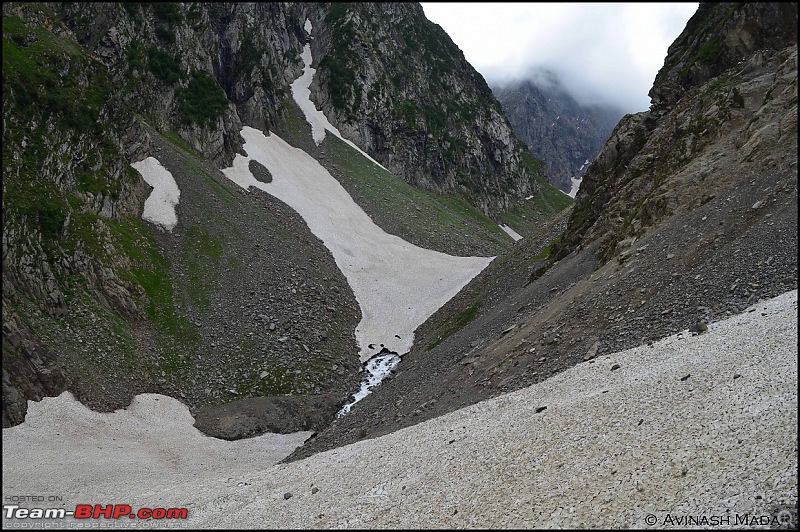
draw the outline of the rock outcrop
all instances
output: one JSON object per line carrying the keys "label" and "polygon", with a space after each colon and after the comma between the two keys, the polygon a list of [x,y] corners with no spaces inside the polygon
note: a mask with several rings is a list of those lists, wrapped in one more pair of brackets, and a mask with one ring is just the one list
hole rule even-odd
{"label": "rock outcrop", "polygon": [[[670,47],[668,56],[651,89],[652,106],[649,111],[626,116],[620,121],[605,146],[585,174],[565,238],[561,241],[558,256],[597,240],[603,242],[598,253],[604,263],[622,250],[619,244],[639,237],[666,217],[692,209],[714,198],[717,189],[743,176],[774,171],[776,188],[782,186],[782,175],[796,173],[791,153],[796,149],[797,119],[797,4],[721,4],[702,4],[681,34]],[[735,150],[736,160],[725,160],[731,149]]]}
{"label": "rock outcrop", "polygon": [[513,199],[535,194],[538,188],[533,178],[536,170],[525,163],[520,153],[523,148],[515,136],[500,106],[482,76],[468,64],[461,51],[440,27],[427,20],[420,5],[415,3],[367,3],[309,6],[307,13],[313,25],[312,51],[319,68],[312,89],[313,97],[344,136],[352,139],[388,169],[408,182],[438,192],[458,192],[467,196],[488,214],[496,214],[509,208]]}

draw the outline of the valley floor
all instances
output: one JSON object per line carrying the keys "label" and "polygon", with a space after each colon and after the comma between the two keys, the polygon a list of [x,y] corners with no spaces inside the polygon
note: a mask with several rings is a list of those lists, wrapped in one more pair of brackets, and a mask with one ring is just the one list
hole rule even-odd
{"label": "valley floor", "polygon": [[[655,343],[600,357],[573,367],[539,383],[378,438],[362,441],[287,464],[275,464],[309,434],[268,435],[230,443],[203,436],[192,428],[189,412],[173,399],[152,395],[139,397],[129,409],[111,414],[92,413],[65,395],[31,404],[26,422],[3,431],[3,501],[25,494],[62,497],[53,507],[73,508],[77,504],[128,504],[134,507],[188,508],[188,525],[199,527],[252,528],[401,528],[668,527],[716,523],[725,528],[763,526],[797,513],[797,289],[757,303],[743,313],[710,325],[708,332],[693,337],[686,331]],[[4,511],[3,527],[43,525],[44,521],[11,522]],[[39,503],[20,502],[23,508]]]}

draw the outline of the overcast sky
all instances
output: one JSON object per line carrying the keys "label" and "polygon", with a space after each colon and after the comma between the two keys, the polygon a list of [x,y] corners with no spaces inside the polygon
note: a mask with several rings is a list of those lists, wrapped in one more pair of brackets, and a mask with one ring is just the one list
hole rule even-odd
{"label": "overcast sky", "polygon": [[484,77],[490,85],[522,77],[540,67],[555,72],[577,100],[582,103],[604,102],[614,104],[626,113],[648,110],[650,103],[648,93],[658,71],[663,65],[669,46],[680,33],[697,8],[698,3],[627,3],[619,4],[597,3],[426,3],[421,4],[428,19],[440,25],[464,53],[466,58]]}

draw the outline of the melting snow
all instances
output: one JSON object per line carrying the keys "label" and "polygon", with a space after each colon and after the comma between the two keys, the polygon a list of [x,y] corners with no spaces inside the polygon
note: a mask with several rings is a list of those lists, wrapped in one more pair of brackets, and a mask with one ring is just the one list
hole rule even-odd
{"label": "melting snow", "polygon": [[[275,134],[265,135],[262,131],[245,126],[241,132],[247,157],[237,153],[232,167],[222,170],[224,174],[243,188],[256,187],[284,201],[301,215],[312,232],[323,241],[348,281],[361,308],[362,319],[355,331],[362,361],[366,361],[377,353],[369,344],[380,345],[390,351],[404,355],[411,349],[415,329],[452,297],[491,262],[494,257],[456,257],[416,246],[398,237],[385,232],[373,222],[329,172],[307,153],[290,145]],[[305,63],[303,74],[292,85],[293,96],[311,125],[313,138],[319,144],[327,130],[341,138],[339,133],[309,99],[309,87],[315,71],[310,66],[312,60],[310,46],[305,45],[302,57]],[[250,160],[258,161],[269,170],[273,178],[271,183],[257,181],[248,169]],[[348,140],[341,139],[370,160],[376,162]],[[309,22],[305,29],[310,33]]]}
{"label": "melting snow", "polygon": [[161,226],[171,232],[178,222],[175,208],[179,201],[180,193],[178,186],[170,172],[164,168],[156,158],[150,157],[130,165],[141,174],[143,178],[153,189],[150,195],[145,202],[142,217],[145,220]]}
{"label": "melting snow", "polygon": [[574,199],[576,196],[582,182],[582,177],[575,178],[577,177],[571,177],[571,189],[567,195]]}
{"label": "melting snow", "polygon": [[[138,396],[124,412],[94,413],[67,395],[29,402],[25,423],[2,430],[3,499],[12,502],[27,494],[58,495],[54,508],[74,509],[76,504],[126,503],[134,508],[189,508],[186,528],[261,529],[422,528],[474,528],[476,523],[492,528],[576,528],[587,522],[605,528],[642,528],[648,508],[674,508],[697,515],[725,515],[726,510],[769,516],[778,500],[797,501],[797,289],[751,307],[750,311],[716,323],[700,336],[673,335],[658,342],[598,358],[596,364],[579,364],[536,384],[397,431],[286,464],[276,464],[310,434],[266,435],[239,441],[224,441],[199,434],[188,409],[176,400],[156,395]],[[46,527],[49,521],[7,518],[4,511],[2,529]],[[67,517],[62,528],[88,526],[86,521]],[[138,520],[139,525],[177,523],[164,520]],[[19,507],[42,506],[28,498]],[[753,493],[763,494],[765,502],[754,502]],[[617,361],[622,366],[615,372],[607,369]],[[129,521],[104,519],[99,524]],[[678,377],[692,374],[685,384]],[[536,415],[538,405],[549,407]]]}
{"label": "melting snow", "polygon": [[[93,411],[79,402],[68,392],[63,392],[59,397],[44,397],[40,402],[29,401],[25,423],[2,431],[3,455],[3,487],[14,493],[53,493],[66,496],[71,502],[94,501],[99,492],[113,500],[133,504],[143,493],[156,486],[164,488],[196,481],[206,475],[219,478],[237,477],[251,471],[253,458],[271,464],[283,459],[312,434],[309,430],[285,435],[268,433],[260,436],[234,441],[227,441],[207,436],[193,426],[195,421],[188,408],[177,399],[158,394],[142,394],[135,397],[127,408],[108,413]],[[29,473],[44,464],[49,472],[40,476]],[[11,456],[16,458],[10,468],[6,458]]]}
{"label": "melting snow", "polygon": [[523,237],[516,232],[509,226],[504,224],[500,224],[499,227],[509,235],[513,239],[516,241],[521,240]]}
{"label": "melting snow", "polygon": [[394,353],[379,354],[369,360],[364,367],[368,375],[362,382],[360,390],[353,395],[353,401],[345,405],[337,414],[337,418],[342,417],[348,413],[353,405],[371,393],[392,371],[401,362],[401,357]]}
{"label": "melting snow", "polygon": [[[329,172],[307,153],[290,145],[273,133],[267,136],[257,129],[245,126],[241,131],[247,156],[237,154],[232,167],[222,170],[225,175],[243,188],[254,187],[265,191],[285,202],[301,215],[312,232],[323,241],[348,281],[361,308],[362,318],[355,332],[360,348],[360,358],[363,363],[376,353],[368,344],[383,345],[390,351],[403,354],[409,351],[413,343],[414,330],[490,263],[494,257],[457,257],[419,247],[386,232],[376,225]],[[249,160],[258,161],[269,170],[273,178],[269,184],[256,180],[249,170]]]}

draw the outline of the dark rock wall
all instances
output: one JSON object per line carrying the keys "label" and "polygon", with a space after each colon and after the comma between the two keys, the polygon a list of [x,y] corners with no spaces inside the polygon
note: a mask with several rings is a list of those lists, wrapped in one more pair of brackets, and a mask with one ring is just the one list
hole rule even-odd
{"label": "dark rock wall", "polygon": [[542,87],[529,80],[516,82],[494,88],[494,92],[501,104],[517,136],[527,144],[529,150],[546,163],[546,174],[551,183],[564,192],[570,192],[572,177],[581,177],[588,166],[608,139],[623,113],[610,107],[601,105],[581,105],[558,85],[558,81],[553,79],[550,87]]}

